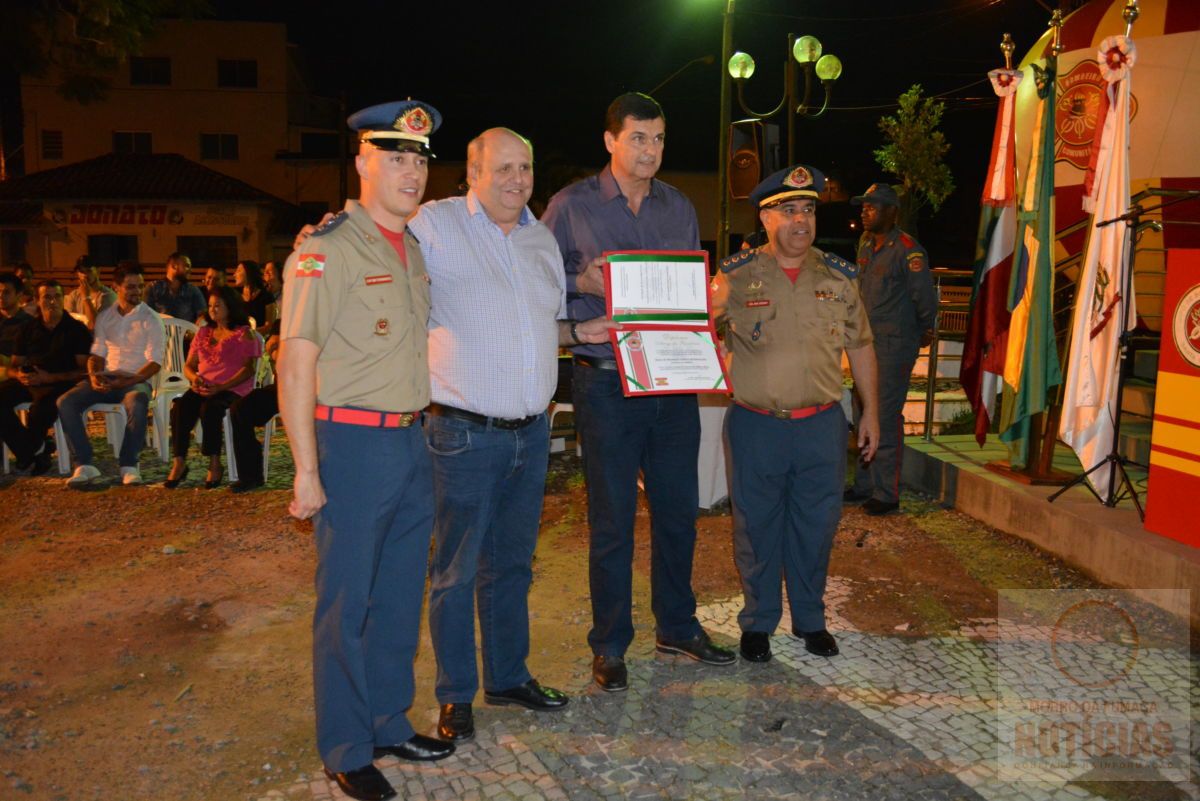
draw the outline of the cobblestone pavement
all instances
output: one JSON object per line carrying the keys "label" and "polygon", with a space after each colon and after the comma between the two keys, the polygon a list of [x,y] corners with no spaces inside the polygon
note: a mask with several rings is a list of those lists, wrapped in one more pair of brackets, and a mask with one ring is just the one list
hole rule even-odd
{"label": "cobblestone pavement", "polygon": [[[1098,795],[1069,782],[1004,782],[995,777],[995,621],[978,621],[959,636],[925,638],[887,637],[857,632],[836,610],[851,590],[846,582],[831,577],[827,595],[830,629],[837,633],[843,654],[830,660],[809,655],[797,639],[783,632],[773,637],[774,660],[764,664],[737,663],[727,668],[703,666],[681,657],[656,657],[648,637],[640,636],[629,653],[630,690],[606,695],[591,685],[588,658],[577,660],[571,705],[562,713],[551,714],[476,705],[476,738],[443,762],[420,764],[387,759],[377,763],[403,798],[466,801],[643,799],[805,799],[820,800],[900,799],[1067,800],[1146,798],[1200,798],[1195,783],[1134,784],[1124,793]],[[740,597],[706,607],[698,613],[705,627],[736,642]],[[327,801],[345,797],[318,770],[312,779],[271,795]],[[786,616],[778,632],[791,631]]]}

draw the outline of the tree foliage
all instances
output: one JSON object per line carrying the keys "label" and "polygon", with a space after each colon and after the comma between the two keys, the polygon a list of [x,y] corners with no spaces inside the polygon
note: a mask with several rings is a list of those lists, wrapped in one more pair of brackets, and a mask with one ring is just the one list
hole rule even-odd
{"label": "tree foliage", "polygon": [[937,129],[944,111],[944,102],[922,97],[922,85],[915,84],[899,97],[899,108],[895,115],[881,118],[878,125],[885,138],[885,146],[874,151],[875,158],[884,170],[900,178],[900,193],[903,199],[901,227],[913,231],[919,209],[927,205],[935,212],[955,188],[950,168],[941,161],[950,147],[942,132]]}
{"label": "tree foliage", "polygon": [[5,0],[0,36],[0,59],[20,75],[40,77],[52,74],[63,97],[85,103],[105,99],[111,73],[131,55],[137,55],[145,38],[152,35],[157,19],[167,16],[196,16],[209,11],[206,0]]}

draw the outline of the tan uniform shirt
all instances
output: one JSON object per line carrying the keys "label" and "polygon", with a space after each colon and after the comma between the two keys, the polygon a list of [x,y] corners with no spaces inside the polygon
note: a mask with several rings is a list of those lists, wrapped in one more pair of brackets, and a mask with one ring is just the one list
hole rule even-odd
{"label": "tan uniform shirt", "polygon": [[840,400],[842,392],[842,350],[862,347],[874,341],[854,279],[827,264],[831,260],[853,274],[853,265],[813,247],[794,285],[764,247],[728,258],[712,282],[712,315],[719,332],[724,329],[724,343],[730,355],[730,376],[734,399],[757,408],[778,411],[793,410]]}
{"label": "tan uniform shirt", "polygon": [[428,406],[430,395],[426,329],[430,306],[429,282],[418,244],[410,232],[406,234],[407,269],[367,212],[353,200],[347,200],[346,212],[313,234],[286,263],[281,337],[308,339],[319,346],[317,399],[319,404],[395,412],[411,412]]}

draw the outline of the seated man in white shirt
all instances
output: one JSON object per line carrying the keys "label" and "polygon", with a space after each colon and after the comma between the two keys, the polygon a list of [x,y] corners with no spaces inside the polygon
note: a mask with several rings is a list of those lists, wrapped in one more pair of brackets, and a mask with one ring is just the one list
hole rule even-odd
{"label": "seated man in white shirt", "polygon": [[114,275],[119,301],[97,315],[92,349],[88,361],[89,378],[62,396],[58,401],[59,415],[77,465],[73,475],[67,481],[68,486],[81,488],[100,476],[100,472],[93,464],[93,453],[83,416],[89,406],[99,403],[123,403],[127,417],[126,429],[118,458],[122,485],[140,484],[139,455],[144,445],[151,388],[150,382],[164,361],[165,335],[161,317],[141,301],[144,283],[141,265],[121,264]]}

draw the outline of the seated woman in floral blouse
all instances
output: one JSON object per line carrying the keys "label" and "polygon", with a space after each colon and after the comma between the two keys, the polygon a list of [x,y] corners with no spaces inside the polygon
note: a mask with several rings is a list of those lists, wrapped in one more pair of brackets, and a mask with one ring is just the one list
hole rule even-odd
{"label": "seated woman in floral blouse", "polygon": [[199,419],[202,429],[202,453],[210,458],[204,487],[209,490],[219,485],[224,477],[220,459],[224,415],[230,406],[253,389],[257,360],[261,353],[261,340],[250,330],[245,305],[239,292],[231,287],[215,287],[208,293],[208,309],[205,325],[201,326],[191,343],[184,372],[192,387],[174,401],[171,411],[171,437],[174,460],[164,487],[174,489],[187,477],[186,458],[193,429]]}

